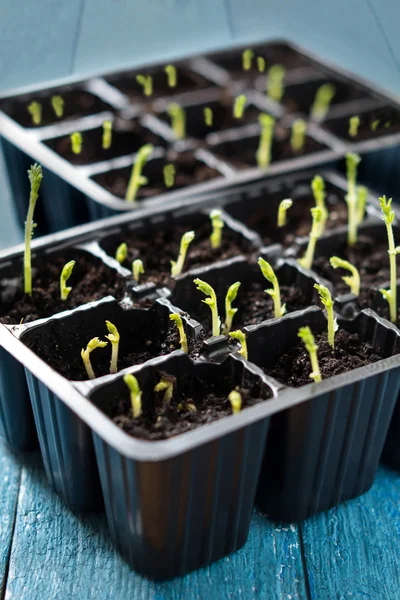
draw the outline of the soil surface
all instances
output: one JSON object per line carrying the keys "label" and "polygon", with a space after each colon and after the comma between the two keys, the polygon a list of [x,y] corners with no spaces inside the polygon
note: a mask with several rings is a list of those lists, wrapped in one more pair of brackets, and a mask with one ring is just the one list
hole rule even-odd
{"label": "soil surface", "polygon": [[[378,361],[382,358],[376,351],[370,343],[362,341],[357,334],[351,334],[342,329],[335,334],[335,346],[334,353],[328,343],[326,333],[315,336],[315,340],[318,347],[317,353],[322,379],[326,379]],[[304,346],[303,341],[281,356],[274,366],[264,370],[268,375],[291,387],[300,387],[312,382],[309,376],[312,369],[309,355]]]}
{"label": "soil surface", "polygon": [[350,136],[349,131],[349,116],[346,117],[336,118],[326,120],[323,124],[324,129],[327,129],[336,136],[349,141],[355,142],[378,137],[394,134],[400,132],[400,111],[390,106],[386,106],[368,112],[350,116],[358,116],[360,119],[360,124],[358,128],[356,136]]}
{"label": "soil surface", "polygon": [[[33,276],[33,293],[31,298],[25,295],[23,289],[23,278],[19,274],[13,277],[3,277],[0,283],[0,323],[7,324],[20,324],[51,316],[57,313],[72,309],[92,301],[99,300],[109,295],[113,296],[119,300],[125,295],[125,280],[112,269],[103,264],[101,260],[82,251],[72,250],[62,255],[53,256],[49,255],[48,262],[34,265],[32,270]],[[60,298],[60,277],[63,267],[70,260],[77,261],[67,285],[72,288],[67,300],[63,302]]]}
{"label": "soil surface", "polygon": [[[122,430],[134,437],[154,441],[173,437],[232,414],[232,408],[227,396],[234,388],[227,378],[211,383],[190,374],[179,381],[180,390],[176,392],[176,385],[173,397],[170,405],[163,404],[163,392],[156,394],[155,405],[153,409],[146,411],[145,407],[142,416],[133,419],[128,393],[122,398],[118,396],[111,397],[108,402],[105,411]],[[242,409],[252,406],[268,398],[267,389],[263,393],[263,397],[259,392],[259,385],[237,388],[242,397]],[[176,384],[176,379],[170,375],[160,372],[159,377],[169,378],[172,383]],[[147,399],[143,395],[142,402],[152,404],[152,399]]]}
{"label": "soil surface", "polygon": [[[47,91],[29,96],[24,96],[18,100],[6,99],[0,102],[0,109],[24,127],[33,128],[45,126],[64,121],[102,112],[108,110],[113,111],[112,107],[96,96],[86,91],[77,89],[75,90],[68,89],[66,90],[57,90]],[[35,125],[32,121],[32,115],[27,111],[28,107],[32,101],[39,102],[42,106],[42,117],[40,125]],[[59,119],[54,112],[51,103],[51,99],[53,95],[61,95],[64,100],[64,115]]]}

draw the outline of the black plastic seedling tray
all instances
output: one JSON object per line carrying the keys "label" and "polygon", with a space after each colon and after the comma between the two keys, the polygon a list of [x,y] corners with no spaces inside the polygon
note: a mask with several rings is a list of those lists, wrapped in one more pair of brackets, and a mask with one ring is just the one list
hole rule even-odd
{"label": "black plastic seedling tray", "polygon": [[[400,140],[399,107],[395,100],[356,77],[323,63],[303,50],[283,41],[254,46],[255,54],[266,58],[268,68],[278,58],[287,69],[285,94],[280,105],[265,96],[266,76],[258,73],[255,60],[251,71],[241,69],[241,48],[198,58],[188,58],[174,63],[178,70],[178,88],[168,88],[162,65],[143,66],[137,69],[81,81],[56,82],[52,88],[23,90],[0,100],[0,133],[20,223],[24,222],[29,192],[26,171],[33,161],[41,162],[45,171],[42,187],[42,205],[41,232],[49,232],[132,209],[124,199],[128,178],[136,152],[142,143],[152,142],[155,148],[153,157],[143,170],[150,183],[140,190],[137,205],[149,203],[164,207],[175,200],[208,194],[262,178],[336,161],[348,151],[356,151],[365,155],[361,172],[373,183],[389,169],[376,169],[370,155],[386,156]],[[304,152],[293,156],[288,139],[293,118],[307,115],[317,89],[325,82],[336,83],[337,92],[325,123],[310,122]],[[257,168],[254,157],[260,132],[256,114],[261,111],[268,112],[277,118],[271,165],[267,171]],[[179,102],[187,111],[188,138],[183,142],[176,142],[165,111],[170,101]],[[238,125],[232,117],[232,102],[237,93],[245,93],[249,101],[242,121]],[[149,72],[154,78],[154,93],[149,101],[143,94],[135,79],[136,74]],[[108,152],[101,149],[101,128],[105,118],[113,121],[114,143]],[[43,121],[40,127],[33,126],[26,108],[33,99],[43,104]],[[70,152],[69,134],[78,130],[84,134],[83,154],[77,157]],[[349,140],[344,125],[354,113],[361,116],[360,137]],[[50,106],[50,98],[55,93],[63,95],[65,102],[65,118],[57,120]],[[176,164],[176,186],[169,192],[163,181],[163,166],[171,162]],[[203,110],[212,106],[216,120],[210,130],[204,128]],[[369,124],[379,119],[382,125],[373,130]]]}

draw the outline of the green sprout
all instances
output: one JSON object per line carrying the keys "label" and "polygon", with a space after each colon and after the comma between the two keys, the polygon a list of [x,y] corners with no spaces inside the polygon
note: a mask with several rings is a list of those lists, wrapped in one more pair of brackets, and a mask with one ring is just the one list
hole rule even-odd
{"label": "green sprout", "polygon": [[171,126],[173,130],[176,139],[184,139],[186,136],[186,114],[183,108],[179,104],[175,103],[170,103],[167,108],[167,112],[171,120]]}
{"label": "green sprout", "polygon": [[221,217],[222,211],[218,209],[215,209],[210,212],[209,217],[211,219],[212,227],[212,232],[210,236],[210,241],[212,249],[218,249],[221,247],[222,239],[222,230],[225,224]]}
{"label": "green sprout", "polygon": [[309,354],[312,368],[312,373],[308,376],[316,382],[320,382],[322,378],[319,367],[317,354],[318,346],[316,345],[314,337],[309,326],[299,328],[298,336],[304,343],[306,349]]}
{"label": "green sprout", "polygon": [[198,290],[209,297],[201,301],[209,306],[212,314],[212,336],[219,336],[220,334],[221,322],[218,313],[217,300],[215,292],[213,288],[207,283],[197,278],[194,282]]}
{"label": "green sprout", "polygon": [[305,137],[307,128],[307,124],[305,120],[301,119],[295,119],[292,124],[291,137],[290,141],[291,147],[294,152],[299,152],[303,149],[305,141]]}
{"label": "green sprout", "polygon": [[187,337],[184,329],[183,322],[181,316],[177,313],[172,313],[174,314],[170,314],[169,319],[174,322],[175,322],[180,336],[180,338],[179,342],[181,346],[181,350],[185,353],[188,354],[189,351]]}
{"label": "green sprout", "polygon": [[128,253],[128,247],[126,243],[124,242],[119,245],[116,251],[115,258],[118,262],[118,263],[123,264],[127,257]]}
{"label": "green sprout", "polygon": [[171,163],[164,166],[163,173],[165,185],[168,189],[174,186],[176,172],[174,164]]}
{"label": "green sprout", "polygon": [[72,287],[67,287],[67,282],[71,276],[76,262],[75,260],[70,261],[63,267],[60,278],[60,295],[62,301],[66,301],[69,295],[72,290]]}
{"label": "green sprout", "polygon": [[204,111],[204,119],[206,126],[211,127],[213,124],[213,112],[211,108],[209,107],[205,107],[203,113]]}
{"label": "green sprout", "polygon": [[265,59],[261,56],[258,56],[257,59],[257,64],[258,70],[260,73],[264,73],[266,67],[266,63]]}
{"label": "green sprout", "polygon": [[24,288],[25,294],[32,296],[32,276],[31,253],[31,240],[33,236],[34,229],[36,225],[33,220],[35,207],[37,202],[40,187],[43,176],[42,167],[35,163],[28,171],[28,175],[30,183],[30,192],[29,205],[26,222],[25,223],[25,239],[24,262]]}
{"label": "green sprout", "polygon": [[98,348],[103,348],[108,345],[108,342],[102,341],[97,337],[91,339],[87,345],[86,348],[81,350],[81,356],[89,379],[95,379],[95,375],[92,366],[91,362],[90,357],[91,352]]}
{"label": "green sprout", "polygon": [[358,133],[358,129],[360,125],[360,117],[358,116],[354,116],[349,118],[349,136],[352,137],[356,137]]}
{"label": "green sprout", "polygon": [[327,83],[320,86],[316,93],[315,97],[314,102],[311,108],[310,115],[313,120],[321,121],[324,120],[329,110],[332,101],[336,93],[336,88],[333,84]]}
{"label": "green sprout", "polygon": [[377,129],[380,123],[380,122],[379,118],[378,120],[374,120],[371,125],[371,130],[375,132]]}
{"label": "green sprout", "polygon": [[278,228],[285,227],[287,224],[287,212],[289,208],[293,205],[293,201],[290,199],[285,199],[280,202],[278,210],[278,214],[277,223]]}
{"label": "green sprout", "polygon": [[334,351],[335,333],[338,329],[338,324],[336,319],[334,316],[333,308],[334,302],[331,296],[331,294],[328,288],[322,285],[318,284],[314,284],[314,288],[318,291],[319,296],[322,303],[325,307],[327,312],[328,332],[328,343]]}
{"label": "green sprout", "polygon": [[248,71],[252,68],[252,60],[254,56],[254,52],[253,50],[249,48],[250,49],[245,49],[242,54],[242,64],[243,70]]}
{"label": "green sprout", "polygon": [[368,194],[368,190],[369,189],[364,186],[358,186],[357,193],[357,220],[360,225],[364,219],[365,213]]}
{"label": "green sprout", "polygon": [[177,71],[175,66],[171,64],[165,66],[164,71],[166,72],[168,79],[168,85],[171,89],[172,88],[176,87],[177,83]]}
{"label": "green sprout", "polygon": [[112,122],[109,120],[105,120],[103,123],[102,143],[102,147],[104,150],[108,150],[111,146],[112,140]]}
{"label": "green sprout", "polygon": [[232,414],[236,414],[241,411],[242,405],[242,397],[241,395],[238,391],[235,390],[231,391],[228,397],[230,403],[232,408]]}
{"label": "green sprout", "polygon": [[124,383],[126,384],[129,389],[130,393],[130,397],[132,410],[132,414],[133,418],[139,417],[142,413],[142,403],[141,399],[142,395],[138,381],[133,374],[126,374],[123,378]]}
{"label": "green sprout", "polygon": [[64,99],[59,95],[56,95],[52,96],[51,101],[52,107],[57,118],[62,118],[64,113]]}
{"label": "green sprout", "polygon": [[40,125],[42,117],[42,106],[39,102],[34,101],[29,104],[29,105],[27,109],[32,118],[32,121],[34,125]]}
{"label": "green sprout", "polygon": [[153,91],[153,82],[152,77],[153,76],[149,75],[137,74],[136,79],[137,83],[143,87],[143,91],[144,95],[148,97],[152,95]]}
{"label": "green sprout", "polygon": [[173,382],[171,378],[165,377],[161,377],[160,382],[154,387],[154,391],[158,393],[160,392],[164,392],[163,399],[163,404],[170,405],[173,395],[174,391],[174,387]]}
{"label": "green sprout", "polygon": [[111,344],[112,348],[112,353],[110,365],[110,374],[115,374],[118,370],[118,357],[119,349],[120,335],[117,328],[110,321],[106,320],[105,322],[109,333],[105,336]]}
{"label": "green sprout", "polygon": [[387,129],[388,128],[391,126],[391,122],[390,121],[386,121],[388,122],[385,122],[384,127],[385,128]]}
{"label": "green sprout", "polygon": [[270,264],[261,257],[257,260],[261,270],[264,277],[272,284],[273,288],[264,291],[271,296],[273,300],[274,304],[274,314],[275,318],[281,317],[285,314],[286,310],[286,305],[281,303],[280,287],[279,286],[278,280],[274,271]]}
{"label": "green sprout", "polygon": [[71,142],[71,146],[72,152],[76,155],[80,154],[82,150],[83,138],[81,133],[79,132],[75,132],[70,135]]}
{"label": "green sprout", "polygon": [[388,245],[388,250],[390,265],[390,290],[380,289],[380,292],[389,304],[390,312],[390,318],[391,322],[395,323],[397,319],[397,288],[396,284],[397,278],[397,272],[396,257],[400,252],[400,246],[395,247],[392,225],[395,218],[395,214],[392,208],[392,198],[387,200],[385,195],[379,199],[383,216],[382,217],[387,229]]}
{"label": "green sprout", "polygon": [[358,198],[356,182],[357,178],[357,168],[362,158],[357,153],[347,153],[346,156],[347,178],[348,184],[348,192],[345,198],[348,208],[348,244],[352,247],[357,241],[358,219],[357,217]]}
{"label": "green sprout", "polygon": [[313,263],[316,245],[317,240],[318,240],[322,233],[321,226],[323,215],[322,211],[320,207],[311,207],[312,221],[312,225],[311,230],[309,236],[309,240],[308,245],[306,251],[304,255],[298,262],[303,269],[311,269]]}
{"label": "green sprout", "polygon": [[333,255],[330,259],[330,264],[334,269],[341,268],[349,271],[350,275],[342,277],[342,280],[350,287],[351,293],[358,297],[360,292],[360,277],[358,269],[353,265],[349,262]]}
{"label": "green sprout", "polygon": [[132,263],[132,269],[133,277],[137,284],[139,284],[140,275],[145,273],[143,272],[145,272],[142,260],[140,259],[135,259]]}
{"label": "green sprout", "polygon": [[268,168],[271,161],[271,153],[274,129],[275,119],[271,116],[265,113],[261,113],[259,116],[259,121],[261,128],[260,139],[258,148],[256,154],[257,163],[260,168]]}
{"label": "green sprout", "polygon": [[248,354],[246,337],[244,333],[240,330],[235,330],[237,331],[230,332],[229,335],[232,339],[237,339],[239,342],[241,346],[239,352],[247,361],[248,357]]}
{"label": "green sprout", "polygon": [[269,68],[267,76],[267,93],[268,97],[277,102],[280,102],[284,92],[283,80],[286,73],[286,69],[280,65],[274,65]]}
{"label": "green sprout", "polygon": [[225,315],[224,334],[229,334],[232,327],[233,316],[237,313],[238,309],[236,308],[232,308],[232,303],[236,298],[241,284],[240,282],[236,282],[230,286],[227,292],[225,299]]}
{"label": "green sprout", "polygon": [[311,185],[312,190],[315,201],[316,206],[320,208],[322,212],[321,227],[321,233],[323,233],[325,229],[329,213],[326,207],[325,198],[325,184],[324,180],[321,176],[317,175],[313,179]]}
{"label": "green sprout", "polygon": [[239,119],[243,117],[245,107],[247,100],[247,98],[243,93],[235,98],[233,113],[234,114],[234,118]]}
{"label": "green sprout", "polygon": [[133,163],[131,174],[127,188],[126,197],[126,202],[135,202],[137,194],[140,188],[148,183],[148,179],[141,174],[144,166],[148,160],[153,150],[153,144],[145,144],[138,150],[134,164]]}
{"label": "green sprout", "polygon": [[188,248],[190,244],[195,238],[195,231],[190,231],[185,233],[184,233],[181,239],[178,260],[176,261],[171,260],[171,276],[175,277],[181,274],[184,266],[185,261]]}

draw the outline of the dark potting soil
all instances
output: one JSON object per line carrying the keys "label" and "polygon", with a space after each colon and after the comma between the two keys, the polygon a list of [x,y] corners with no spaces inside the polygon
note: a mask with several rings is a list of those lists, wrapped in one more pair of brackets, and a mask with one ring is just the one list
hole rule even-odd
{"label": "dark potting soil", "polygon": [[[122,430],[134,437],[154,441],[173,437],[232,414],[232,410],[228,395],[234,388],[228,379],[219,380],[215,383],[207,382],[193,375],[189,375],[179,380],[179,391],[174,387],[174,394],[170,405],[163,404],[163,392],[154,395],[154,399],[147,398],[143,395],[141,400],[144,404],[143,413],[140,417],[132,418],[132,412],[128,393],[122,398],[118,395],[110,398],[104,410]],[[238,389],[242,397],[242,410],[267,399],[269,395],[265,389],[262,396],[259,392],[259,385],[246,387],[246,383]],[[169,378],[176,385],[176,378],[160,371],[160,377]],[[190,410],[188,406],[194,405],[196,410]]]}
{"label": "dark potting soil", "polygon": [[[323,127],[331,132],[336,136],[347,140],[356,142],[367,139],[389,135],[400,132],[400,111],[390,106],[384,106],[372,111],[364,113],[337,118],[328,119],[323,123]],[[358,128],[356,136],[350,136],[349,131],[349,120],[351,116],[358,116],[360,119],[360,124]]]}
{"label": "dark potting soil", "polygon": [[[344,330],[339,330],[335,336],[335,347],[334,352],[328,343],[326,333],[315,336],[315,340],[318,347],[317,353],[322,379],[326,379],[378,361],[382,358],[376,351],[370,343],[362,341],[357,334],[351,334]],[[304,346],[303,342],[299,342],[296,346],[280,356],[279,360],[271,367],[264,369],[266,374],[291,387],[300,387],[312,382],[309,376],[312,369],[309,355]]]}
{"label": "dark potting soil", "polygon": [[72,164],[79,165],[94,163],[111,159],[116,157],[135,153],[143,145],[149,143],[155,146],[166,147],[166,141],[161,138],[142,126],[136,121],[121,121],[113,124],[112,139],[111,147],[107,150],[102,147],[102,142],[103,128],[100,127],[82,132],[83,141],[82,146],[82,150],[80,154],[74,154],[72,151],[71,140],[70,136],[64,136],[46,141],[45,144]]}
{"label": "dark potting soil", "polygon": [[[113,296],[119,300],[124,296],[125,288],[125,280],[109,267],[105,265],[98,259],[83,251],[72,250],[62,255],[49,255],[46,263],[33,261],[33,293],[31,298],[25,295],[23,289],[22,264],[19,272],[12,277],[3,277],[0,283],[0,323],[11,324],[27,323],[42,318],[48,317],[60,312],[72,309],[91,301],[99,300],[109,295]],[[71,260],[75,260],[76,264],[67,285],[73,288],[66,301],[61,301],[59,281],[63,266]]]}
{"label": "dark potting soil", "polygon": [[[207,181],[222,176],[220,172],[195,158],[192,152],[188,152],[182,153],[170,152],[167,158],[157,159],[150,160],[144,167],[141,174],[146,177],[150,183],[140,188],[137,197],[138,200],[149,198],[164,193]],[[132,170],[132,166],[119,169],[115,169],[93,176],[93,180],[106,189],[115,196],[125,199],[128,185]],[[165,166],[171,163],[175,165],[176,173],[173,187],[167,188],[165,184],[163,171]]]}
{"label": "dark potting soil", "polygon": [[362,89],[353,84],[338,80],[336,80],[333,78],[322,78],[318,80],[307,81],[297,84],[287,86],[282,101],[288,111],[293,112],[300,112],[309,114],[315,99],[316,93],[321,86],[328,83],[334,85],[336,89],[335,94],[331,102],[331,106],[351,101],[369,97],[369,94]]}
{"label": "dark potting soil", "polygon": [[[65,90],[58,90],[46,91],[42,93],[38,92],[33,96],[24,96],[18,99],[5,99],[0,102],[0,109],[24,127],[31,128],[40,127],[105,111],[109,110],[113,110],[111,106],[92,94],[84,90],[76,89],[74,90],[69,89]],[[35,125],[32,121],[32,115],[27,111],[28,107],[32,101],[39,102],[42,106],[42,119],[40,125]],[[53,95],[61,95],[64,100],[64,115],[59,119],[54,112],[51,103],[51,99]]]}
{"label": "dark potting soil", "polygon": [[[149,231],[145,233],[127,232],[116,239],[112,239],[112,248],[109,241],[103,241],[100,246],[113,257],[119,245],[124,242],[128,245],[128,258],[122,265],[130,269],[134,259],[141,258],[146,272],[141,276],[141,283],[153,282],[159,285],[174,287],[174,283],[171,279],[171,260],[177,261],[182,235],[190,229],[191,225],[187,225],[178,225],[166,227],[160,224],[161,229],[154,231]],[[188,249],[183,274],[189,270],[233,257],[249,251],[249,243],[226,226],[222,231],[222,243],[219,249],[212,249],[209,238],[212,230],[211,223],[209,220],[197,227],[193,225],[195,236]]]}

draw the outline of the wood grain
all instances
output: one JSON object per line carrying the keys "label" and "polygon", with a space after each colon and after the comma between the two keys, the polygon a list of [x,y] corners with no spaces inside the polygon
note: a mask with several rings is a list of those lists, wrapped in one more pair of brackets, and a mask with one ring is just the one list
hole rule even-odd
{"label": "wood grain", "polygon": [[2,599],[4,594],[10,551],[13,534],[14,525],[19,487],[21,467],[19,462],[7,449],[0,441],[0,546],[0,591]]}

